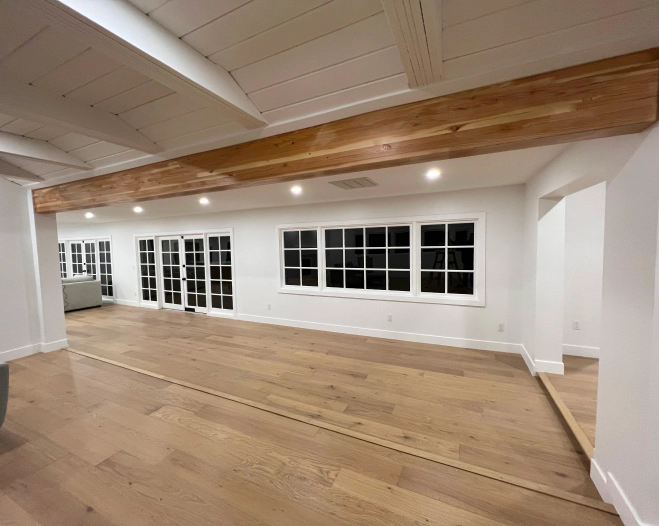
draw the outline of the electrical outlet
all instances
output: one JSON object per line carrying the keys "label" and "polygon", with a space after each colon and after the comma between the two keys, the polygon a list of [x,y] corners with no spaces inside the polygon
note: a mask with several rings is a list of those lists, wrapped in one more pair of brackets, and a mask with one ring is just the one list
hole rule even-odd
{"label": "electrical outlet", "polygon": [[572,326],[573,330],[580,330],[580,323],[577,321],[573,321],[573,322]]}
{"label": "electrical outlet", "polygon": [[393,320],[393,316],[392,314],[388,314],[387,317],[388,322],[392,322]]}
{"label": "electrical outlet", "polygon": [[504,332],[505,330],[505,325],[503,324],[499,324],[498,327],[498,332]]}
{"label": "electrical outlet", "polygon": [[267,310],[270,311],[271,309],[271,304],[267,304]]}

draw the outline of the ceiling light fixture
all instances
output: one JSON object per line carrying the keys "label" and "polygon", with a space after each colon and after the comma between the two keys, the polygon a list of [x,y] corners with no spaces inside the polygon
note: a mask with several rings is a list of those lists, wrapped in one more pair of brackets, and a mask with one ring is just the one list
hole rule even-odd
{"label": "ceiling light fixture", "polygon": [[143,208],[139,206],[137,206],[133,208],[133,211],[136,213],[141,213],[143,212]]}
{"label": "ceiling light fixture", "polygon": [[302,191],[302,189],[300,186],[296,185],[291,188],[291,193],[293,193],[295,195],[301,195]]}
{"label": "ceiling light fixture", "polygon": [[88,213],[85,213],[85,218],[90,219],[94,217],[94,214],[90,212],[86,212]]}
{"label": "ceiling light fixture", "polygon": [[203,205],[208,205],[209,203],[209,199],[205,197],[203,197],[199,199],[199,203]]}
{"label": "ceiling light fixture", "polygon": [[441,173],[440,170],[434,168],[429,170],[426,173],[426,178],[429,180],[436,180],[440,177]]}

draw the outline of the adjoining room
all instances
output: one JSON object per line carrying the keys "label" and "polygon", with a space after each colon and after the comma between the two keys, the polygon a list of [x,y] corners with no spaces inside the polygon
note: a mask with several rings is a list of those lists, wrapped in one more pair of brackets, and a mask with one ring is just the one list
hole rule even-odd
{"label": "adjoining room", "polygon": [[659,217],[659,1],[541,2],[430,0],[291,1],[37,0],[21,3],[0,0],[0,262],[3,272],[0,328],[0,524],[353,525],[474,524],[659,525],[656,437],[659,421],[656,332]]}

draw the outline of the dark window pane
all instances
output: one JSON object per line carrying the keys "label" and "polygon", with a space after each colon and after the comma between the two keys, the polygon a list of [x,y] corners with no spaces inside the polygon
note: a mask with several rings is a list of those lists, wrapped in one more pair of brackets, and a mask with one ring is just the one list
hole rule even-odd
{"label": "dark window pane", "polygon": [[164,289],[170,291],[172,290],[172,280],[170,279],[164,279]]}
{"label": "dark window pane", "polygon": [[194,267],[187,267],[186,270],[186,278],[189,280],[194,280],[195,278],[195,272]]}
{"label": "dark window pane", "polygon": [[230,240],[230,236],[224,236],[220,237],[220,248],[223,250],[230,250],[231,248]]}
{"label": "dark window pane", "polygon": [[196,270],[196,279],[199,280],[205,280],[205,268],[203,267],[197,267]]}
{"label": "dark window pane", "polygon": [[163,269],[163,274],[165,278],[169,278],[172,277],[172,267],[170,266],[164,266]]}
{"label": "dark window pane", "polygon": [[182,295],[179,293],[174,292],[174,301],[173,303],[177,305],[182,305]]}
{"label": "dark window pane", "polygon": [[194,242],[194,247],[196,252],[203,252],[204,250],[203,239],[195,239]]}
{"label": "dark window pane", "polygon": [[105,253],[101,252],[99,255],[99,260],[101,263],[105,263]]}
{"label": "dark window pane", "polygon": [[232,296],[223,296],[223,308],[227,310],[233,310],[233,300]]}
{"label": "dark window pane", "polygon": [[284,267],[300,267],[300,250],[284,250]]}
{"label": "dark window pane", "polygon": [[366,288],[376,290],[386,290],[386,271],[372,271],[366,270]]}
{"label": "dark window pane", "polygon": [[326,275],[327,287],[336,287],[343,288],[343,270],[326,270]]}
{"label": "dark window pane", "polygon": [[474,223],[457,223],[448,225],[448,244],[452,246],[461,245],[474,245]]}
{"label": "dark window pane", "polygon": [[457,248],[455,249],[448,249],[448,268],[458,270],[474,270],[474,248]]}
{"label": "dark window pane", "polygon": [[354,229],[345,229],[345,247],[364,247],[364,228],[356,228]]}
{"label": "dark window pane", "polygon": [[317,250],[301,250],[301,267],[317,267],[318,263]]}
{"label": "dark window pane", "polygon": [[219,238],[217,237],[209,237],[208,241],[209,245],[209,250],[214,251],[218,251],[219,249]]}
{"label": "dark window pane", "polygon": [[300,286],[300,269],[285,269],[285,285]]}
{"label": "dark window pane", "polygon": [[206,296],[204,295],[198,295],[197,298],[198,306],[201,307],[206,307]]}
{"label": "dark window pane", "polygon": [[302,286],[310,286],[314,287],[318,286],[318,270],[314,268],[313,269],[309,268],[302,268]]}
{"label": "dark window pane", "polygon": [[147,252],[143,252],[141,253],[140,254],[140,263],[145,264],[148,262]]}
{"label": "dark window pane", "polygon": [[205,293],[206,291],[206,285],[205,281],[196,281],[197,287],[197,293]]}
{"label": "dark window pane", "polygon": [[364,289],[364,270],[346,270],[346,288],[357,289]]}
{"label": "dark window pane", "polygon": [[421,272],[421,292],[436,293],[445,293],[445,272]]}
{"label": "dark window pane", "polygon": [[326,247],[331,248],[343,247],[343,229],[333,229],[331,230],[325,230],[325,243]]}
{"label": "dark window pane", "polygon": [[191,266],[193,266],[195,263],[194,257],[194,253],[192,252],[186,252],[185,257],[185,264]]}
{"label": "dark window pane", "polygon": [[410,271],[389,271],[389,290],[396,291],[410,291]]}
{"label": "dark window pane", "polygon": [[306,231],[301,231],[300,234],[301,248],[317,248],[317,230],[308,230]]}
{"label": "dark window pane", "polygon": [[219,265],[220,263],[220,252],[218,251],[210,251],[209,254],[209,261],[210,265]]}
{"label": "dark window pane", "polygon": [[222,265],[230,265],[231,263],[231,252],[222,251],[221,254],[220,252],[221,256],[220,261]]}
{"label": "dark window pane", "polygon": [[222,279],[227,280],[231,280],[232,278],[231,266],[223,266],[221,270],[221,275]]}
{"label": "dark window pane", "polygon": [[386,249],[378,249],[376,250],[367,250],[365,259],[366,263],[366,268],[386,268]]}
{"label": "dark window pane", "polygon": [[141,265],[141,275],[144,276],[148,276],[148,266],[146,265]]}
{"label": "dark window pane", "polygon": [[196,305],[196,294],[187,294],[187,302],[188,306],[193,307],[197,306]]}
{"label": "dark window pane", "polygon": [[204,254],[202,253],[195,253],[195,264],[201,266],[205,265],[204,264]]}
{"label": "dark window pane", "polygon": [[169,252],[170,250],[170,241],[168,240],[162,240],[162,244],[161,242],[163,252]]}
{"label": "dark window pane", "polygon": [[172,253],[171,255],[171,259],[172,265],[180,265],[180,254],[178,253]]}
{"label": "dark window pane", "polygon": [[165,303],[170,304],[172,303],[173,299],[173,294],[170,292],[165,292],[164,295],[164,299]]}
{"label": "dark window pane", "polygon": [[106,268],[107,268],[107,272],[108,274],[112,273],[112,269],[110,264],[108,264]]}
{"label": "dark window pane", "polygon": [[283,233],[284,239],[284,248],[299,248],[299,231],[289,231]]}
{"label": "dark window pane", "polygon": [[114,287],[110,286],[108,288],[108,296],[112,297],[113,295],[113,288]]}
{"label": "dark window pane", "polygon": [[410,226],[400,226],[398,227],[388,227],[388,237],[389,235],[388,243],[390,247],[410,247]]}
{"label": "dark window pane", "polygon": [[100,264],[100,272],[104,274],[107,272],[106,269],[106,265],[104,264]]}
{"label": "dark window pane", "polygon": [[100,278],[101,283],[102,285],[106,285],[107,284],[106,277],[105,275],[101,275]]}
{"label": "dark window pane", "polygon": [[326,267],[343,267],[343,250],[326,250]]}
{"label": "dark window pane", "polygon": [[155,276],[156,274],[155,265],[149,265],[149,275],[151,276]]}
{"label": "dark window pane", "polygon": [[410,269],[410,249],[389,249],[389,255],[388,268],[399,269]]}
{"label": "dark window pane", "polygon": [[366,228],[366,247],[386,247],[386,227],[377,227],[375,228]]}
{"label": "dark window pane", "polygon": [[106,255],[106,262],[109,263],[111,262],[111,255],[112,254],[108,253]]}
{"label": "dark window pane", "polygon": [[222,283],[222,294],[227,295],[232,295],[232,283],[229,281],[225,281],[223,282]]}
{"label": "dark window pane", "polygon": [[221,296],[217,296],[213,295],[211,298],[211,302],[212,308],[221,309],[222,307]]}
{"label": "dark window pane", "polygon": [[473,290],[474,274],[472,273],[450,272],[452,273],[448,273],[448,293],[453,294],[460,294],[473,295]]}
{"label": "dark window pane", "polygon": [[149,287],[149,281],[147,277],[142,277],[141,281],[142,283],[142,288],[144,289],[148,289]]}
{"label": "dark window pane", "polygon": [[171,263],[171,257],[169,253],[163,253],[163,264],[166,265],[170,265]]}
{"label": "dark window pane", "polygon": [[193,252],[194,250],[194,245],[193,240],[189,240],[189,239],[184,241],[185,251],[188,252]]}
{"label": "dark window pane", "polygon": [[222,285],[220,281],[211,281],[211,288],[210,292],[213,294],[221,294],[222,292]]}
{"label": "dark window pane", "polygon": [[171,240],[170,248],[171,252],[178,252],[179,250],[179,241],[177,240]]}
{"label": "dark window pane", "polygon": [[364,249],[346,249],[345,254],[345,262],[346,268],[364,268]]}
{"label": "dark window pane", "polygon": [[210,276],[211,280],[218,280],[221,278],[220,273],[220,268],[218,267],[211,267],[210,270]]}
{"label": "dark window pane", "polygon": [[445,249],[441,248],[442,249],[421,249],[421,269],[432,269],[441,270],[445,269]]}
{"label": "dark window pane", "polygon": [[[140,240],[139,243],[140,251],[146,251],[146,240]],[[72,251],[75,247],[75,245],[72,245]]]}
{"label": "dark window pane", "polygon": [[181,290],[181,281],[177,279],[175,280],[172,281],[173,289],[175,292],[180,292]]}
{"label": "dark window pane", "polygon": [[107,296],[107,287],[103,285],[102,288],[102,296]]}
{"label": "dark window pane", "polygon": [[445,224],[439,224],[435,225],[421,225],[421,242],[422,246],[445,246]]}
{"label": "dark window pane", "polygon": [[148,241],[147,239],[147,248],[149,251],[153,251],[155,250],[154,241],[153,239],[149,239]]}
{"label": "dark window pane", "polygon": [[148,301],[149,301],[150,295],[149,296],[149,291],[148,289],[144,289],[142,292],[142,296],[143,300]]}
{"label": "dark window pane", "polygon": [[157,292],[155,290],[151,290],[150,293],[150,297],[151,301],[157,301]]}

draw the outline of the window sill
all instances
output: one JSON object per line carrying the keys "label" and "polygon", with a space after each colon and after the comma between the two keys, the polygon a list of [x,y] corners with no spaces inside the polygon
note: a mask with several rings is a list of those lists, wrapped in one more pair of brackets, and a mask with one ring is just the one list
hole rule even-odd
{"label": "window sill", "polygon": [[479,307],[485,307],[485,300],[474,296],[448,295],[437,296],[433,295],[412,295],[411,293],[381,292],[358,292],[316,288],[280,287],[278,292],[281,294],[288,294],[308,296],[333,297],[344,298],[370,300],[415,303],[438,304]]}

